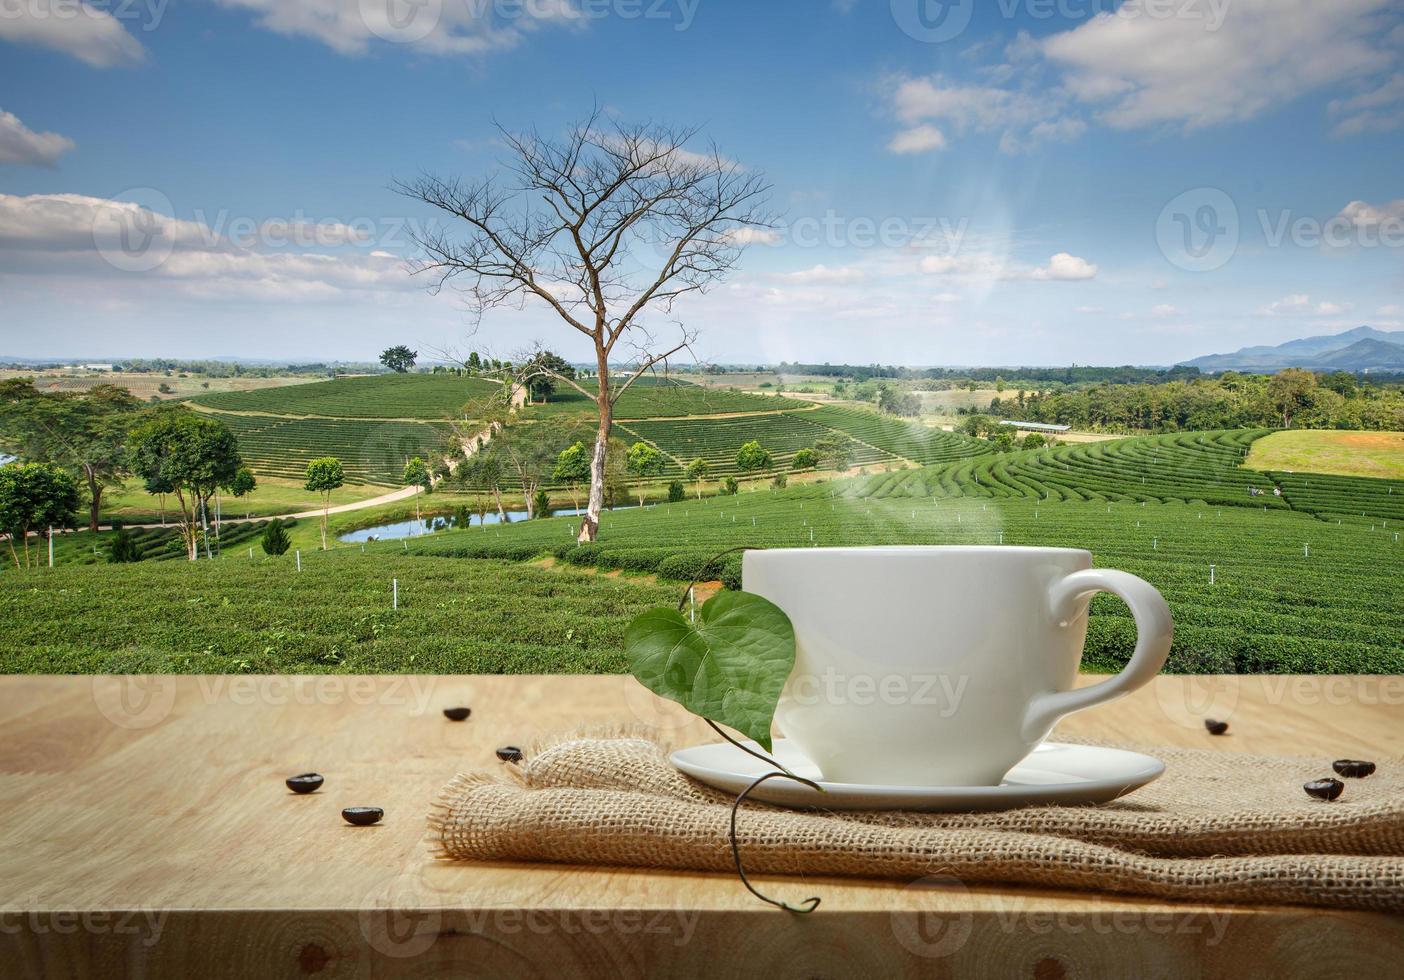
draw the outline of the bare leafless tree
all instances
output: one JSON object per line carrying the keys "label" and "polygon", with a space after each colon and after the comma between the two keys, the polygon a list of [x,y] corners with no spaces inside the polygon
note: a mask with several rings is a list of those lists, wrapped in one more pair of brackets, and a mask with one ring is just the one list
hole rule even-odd
{"label": "bare leafless tree", "polygon": [[[591,342],[597,371],[594,391],[572,378],[536,366],[594,401],[598,414],[587,509],[578,535],[582,542],[596,539],[603,502],[607,455],[616,401],[637,379],[691,349],[697,334],[680,322],[672,340],[660,340],[644,321],[649,314],[668,314],[679,296],[704,291],[732,271],[752,230],[771,226],[766,200],[770,188],[764,178],[725,158],[713,145],[702,153],[687,148],[697,131],[653,124],[625,125],[609,119],[598,109],[558,138],[500,130],[508,155],[499,173],[470,182],[427,175],[396,185],[399,192],[442,210],[462,222],[417,235],[424,254],[414,271],[432,279],[433,292],[458,279],[476,317],[494,307],[540,303]],[[621,366],[612,378],[610,363]]]}

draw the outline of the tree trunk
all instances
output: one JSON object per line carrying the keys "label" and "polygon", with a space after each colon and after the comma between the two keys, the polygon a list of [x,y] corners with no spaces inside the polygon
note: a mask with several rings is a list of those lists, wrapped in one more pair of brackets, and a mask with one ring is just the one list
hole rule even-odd
{"label": "tree trunk", "polygon": [[84,472],[90,489],[90,531],[96,536],[99,531],[99,518],[100,506],[103,489],[97,482],[95,473],[91,466],[84,465]]}
{"label": "tree trunk", "polygon": [[492,489],[497,507],[500,524],[507,523],[507,517],[503,503],[500,486],[494,484]]}
{"label": "tree trunk", "polygon": [[599,415],[599,421],[591,464],[591,479],[586,513],[582,518],[578,539],[579,543],[590,543],[597,539],[601,511],[603,506],[607,447],[612,425],[612,405],[610,399],[606,356],[601,352],[597,403]]}
{"label": "tree trunk", "polygon": [[206,555],[207,560],[212,560],[212,555],[210,544],[207,498],[201,494],[200,501],[200,514],[201,528],[203,533]]}

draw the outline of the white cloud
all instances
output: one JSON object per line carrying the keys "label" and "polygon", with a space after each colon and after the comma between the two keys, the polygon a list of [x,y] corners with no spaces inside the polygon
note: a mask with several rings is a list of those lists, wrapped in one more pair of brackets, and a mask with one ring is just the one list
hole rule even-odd
{"label": "white cloud", "polygon": [[853,267],[844,267],[832,268],[820,264],[811,268],[785,274],[786,279],[800,283],[851,283],[860,281],[865,278],[863,272]]}
{"label": "white cloud", "polygon": [[1343,220],[1361,230],[1376,230],[1386,226],[1395,231],[1404,230],[1404,199],[1374,206],[1364,201],[1356,200],[1349,202],[1333,220]]}
{"label": "white cloud", "polygon": [[1104,313],[1104,309],[1100,307],[1083,305],[1074,308],[1073,312],[1083,315],[1099,315]]}
{"label": "white cloud", "polygon": [[1291,294],[1285,297],[1267,304],[1256,311],[1260,316],[1326,316],[1339,315],[1353,310],[1353,304],[1324,301],[1313,303],[1309,294]]}
{"label": "white cloud", "polygon": [[583,27],[590,18],[570,0],[533,0],[529,3],[504,5],[465,2],[398,0],[296,0],[217,0],[221,5],[254,12],[258,26],[282,35],[310,37],[345,55],[363,55],[377,40],[399,42],[430,53],[444,55],[480,54],[516,46],[526,34],[545,24]]}
{"label": "white cloud", "polygon": [[1157,318],[1167,318],[1180,315],[1181,311],[1176,306],[1169,304],[1159,304],[1151,309],[1151,315]]}
{"label": "white cloud", "polygon": [[1396,304],[1389,304],[1376,309],[1376,315],[1381,316],[1392,317],[1404,315],[1404,306]]}
{"label": "white cloud", "polygon": [[1027,277],[1039,281],[1076,281],[1094,279],[1099,267],[1082,258],[1066,252],[1061,252],[1052,256],[1047,265],[1032,270]]}
{"label": "white cloud", "polygon": [[[242,247],[200,222],[173,218],[133,203],[70,194],[20,196],[0,194],[0,273],[25,273],[36,276],[126,277],[130,280],[154,279],[196,297],[291,299],[321,299],[423,289],[422,284],[410,278],[402,258],[381,250],[332,255],[313,252],[263,251]],[[124,229],[138,229],[140,239],[156,242],[151,253],[164,258],[137,276],[120,271]],[[117,265],[106,261],[117,255]]]}
{"label": "white cloud", "polygon": [[774,245],[779,244],[781,240],[781,234],[774,229],[755,227],[741,227],[727,230],[723,237],[733,245],[747,245],[751,244]]}
{"label": "white cloud", "polygon": [[71,139],[53,132],[37,133],[31,130],[14,114],[0,109],[0,164],[24,164],[49,167],[54,166],[59,156],[73,149],[75,145]]}
{"label": "white cloud", "polygon": [[893,112],[909,127],[895,136],[887,148],[895,153],[918,152],[945,146],[945,134],[932,123],[943,121],[961,132],[1001,132],[1001,149],[1006,152],[1022,152],[1044,141],[1074,139],[1084,131],[1085,123],[1061,116],[1063,100],[1055,91],[1026,92],[992,86],[954,84],[941,75],[914,78],[900,77],[888,83],[895,85],[891,94]]}
{"label": "white cloud", "polygon": [[920,260],[918,267],[921,272],[928,275],[957,277],[971,282],[1018,281],[1068,281],[1089,280],[1095,278],[1099,267],[1082,258],[1063,252],[1053,255],[1044,266],[1032,266],[1010,260],[1004,253],[994,251],[964,250],[948,254],[927,255]]}
{"label": "white cloud", "polygon": [[20,2],[0,3],[0,40],[43,47],[63,52],[93,67],[103,68],[138,64],[146,58],[143,47],[112,14],[76,0],[24,0]]}
{"label": "white cloud", "polygon": [[1347,136],[1365,133],[1392,131],[1404,124],[1404,73],[1396,73],[1377,85],[1348,98],[1333,100],[1328,104],[1328,112],[1337,120],[1332,135]]}
{"label": "white cloud", "polygon": [[888,149],[895,154],[916,154],[942,149],[946,146],[945,135],[936,127],[926,123],[900,132],[889,142]]}
{"label": "white cloud", "polygon": [[1203,2],[1176,5],[1177,16],[1166,16],[1141,0],[1129,0],[1113,13],[1102,12],[1076,28],[1047,38],[1041,47],[1049,60],[1065,70],[1064,82],[1076,97],[1099,107],[1099,117],[1110,126],[1125,128],[1171,123],[1194,127],[1247,119],[1324,86],[1386,70],[1393,64],[1393,55],[1376,41],[1377,15],[1388,8],[1390,0],[1233,0],[1232,5]]}

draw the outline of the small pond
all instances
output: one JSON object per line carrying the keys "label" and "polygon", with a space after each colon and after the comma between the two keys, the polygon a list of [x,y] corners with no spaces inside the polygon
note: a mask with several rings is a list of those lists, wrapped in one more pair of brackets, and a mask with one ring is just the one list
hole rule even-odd
{"label": "small pond", "polygon": [[[337,540],[349,543],[359,543],[374,540],[394,540],[417,537],[455,528],[458,524],[457,517],[446,515],[398,522],[360,529],[340,535]],[[559,508],[550,510],[550,517],[577,516],[584,513],[584,509],[568,508]],[[527,520],[528,516],[525,510],[506,512],[506,523],[514,523]],[[483,516],[482,523],[488,525],[504,523],[496,511],[492,511]],[[470,521],[472,527],[481,526],[478,515],[473,514]],[[632,507],[618,506],[614,510],[632,509]]]}

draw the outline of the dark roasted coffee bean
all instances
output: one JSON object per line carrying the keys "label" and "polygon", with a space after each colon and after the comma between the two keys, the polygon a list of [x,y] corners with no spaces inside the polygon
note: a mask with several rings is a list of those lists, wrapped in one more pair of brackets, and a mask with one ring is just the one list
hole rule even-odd
{"label": "dark roasted coffee bean", "polygon": [[522,761],[523,757],[522,750],[515,746],[505,746],[497,749],[496,754],[500,761],[513,763]]}
{"label": "dark roasted coffee bean", "polygon": [[285,779],[285,783],[289,790],[298,794],[306,794],[314,792],[323,785],[324,779],[319,773],[306,773]]}
{"label": "dark roasted coffee bean", "polygon": [[1329,778],[1310,781],[1304,784],[1304,790],[1310,795],[1319,799],[1331,801],[1340,796],[1344,788],[1344,783],[1336,779]]}
{"label": "dark roasted coffee bean", "polygon": [[471,714],[471,709],[467,707],[458,706],[443,709],[443,713],[445,717],[452,721],[459,722],[466,720]]}
{"label": "dark roasted coffee bean", "polygon": [[342,816],[348,823],[359,826],[375,824],[382,819],[384,812],[382,808],[366,806],[354,806],[342,809]]}
{"label": "dark roasted coffee bean", "polygon": [[1229,727],[1227,722],[1213,719],[1205,719],[1204,724],[1209,733],[1213,735],[1222,735],[1226,733]]}
{"label": "dark roasted coffee bean", "polygon": [[1337,774],[1347,778],[1365,778],[1376,772],[1376,764],[1368,761],[1354,760],[1338,760],[1333,763],[1333,769]]}

